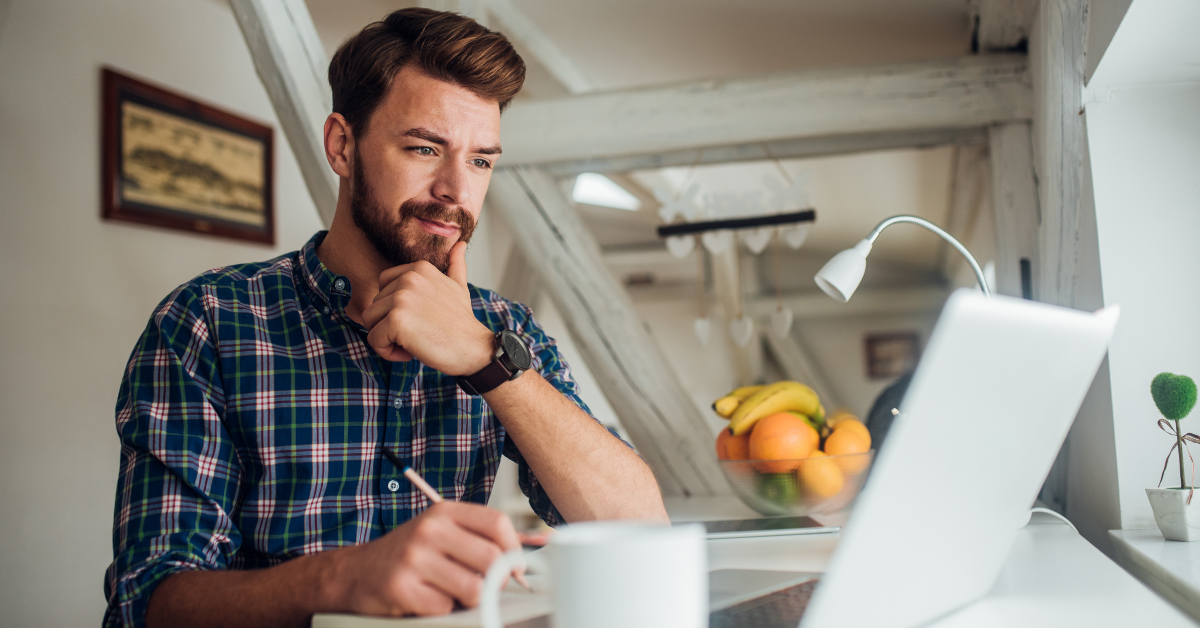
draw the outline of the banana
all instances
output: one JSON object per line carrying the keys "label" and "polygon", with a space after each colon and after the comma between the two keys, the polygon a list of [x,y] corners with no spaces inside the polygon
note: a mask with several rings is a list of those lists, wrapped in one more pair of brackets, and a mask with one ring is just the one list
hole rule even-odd
{"label": "banana", "polygon": [[741,398],[730,396],[724,396],[713,402],[712,407],[715,413],[720,417],[728,419],[741,403]]}
{"label": "banana", "polygon": [[793,410],[809,416],[816,414],[820,405],[818,398],[814,391],[809,387],[794,381],[781,381],[768,386],[746,398],[737,408],[730,418],[730,430],[736,437],[747,433],[759,419],[777,412]]}
{"label": "banana", "polygon": [[747,386],[738,388],[713,402],[712,407],[715,413],[724,418],[728,419],[733,413],[744,399],[766,387],[758,384],[757,386]]}

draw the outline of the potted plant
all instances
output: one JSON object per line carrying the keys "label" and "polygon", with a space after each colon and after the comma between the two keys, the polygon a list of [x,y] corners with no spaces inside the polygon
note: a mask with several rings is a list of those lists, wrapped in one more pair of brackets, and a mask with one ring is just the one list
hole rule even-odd
{"label": "potted plant", "polygon": [[[1151,383],[1151,396],[1163,417],[1157,421],[1160,429],[1175,436],[1175,442],[1168,453],[1158,487],[1146,489],[1156,522],[1165,539],[1176,541],[1200,541],[1200,499],[1193,500],[1194,488],[1195,463],[1188,451],[1192,471],[1190,477],[1186,472],[1183,458],[1187,442],[1200,443],[1200,436],[1182,431],[1179,421],[1190,413],[1197,401],[1197,386],[1190,377],[1164,372],[1157,375]],[[1160,488],[1173,452],[1177,452],[1180,481],[1180,488]]]}

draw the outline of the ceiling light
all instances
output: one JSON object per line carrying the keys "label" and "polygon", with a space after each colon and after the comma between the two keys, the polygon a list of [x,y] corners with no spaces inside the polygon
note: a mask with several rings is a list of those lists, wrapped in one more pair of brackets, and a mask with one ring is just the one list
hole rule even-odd
{"label": "ceiling light", "polygon": [[641,208],[641,201],[625,189],[604,175],[596,173],[582,173],[577,176],[572,193],[572,200],[578,203],[607,207],[630,211],[635,211]]}

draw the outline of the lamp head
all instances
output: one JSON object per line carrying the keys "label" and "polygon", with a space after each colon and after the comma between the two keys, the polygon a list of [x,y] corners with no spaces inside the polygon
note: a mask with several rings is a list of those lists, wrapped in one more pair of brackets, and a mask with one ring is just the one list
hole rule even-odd
{"label": "lamp head", "polygon": [[847,302],[860,283],[864,274],[867,256],[872,248],[872,243],[864,238],[855,247],[843,251],[834,256],[815,276],[814,280],[824,292],[839,302]]}

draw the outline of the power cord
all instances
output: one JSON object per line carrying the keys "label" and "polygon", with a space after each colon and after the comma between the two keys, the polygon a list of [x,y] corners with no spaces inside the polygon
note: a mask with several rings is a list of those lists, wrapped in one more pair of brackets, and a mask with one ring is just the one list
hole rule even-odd
{"label": "power cord", "polygon": [[[1033,513],[1041,513],[1049,515],[1060,520],[1070,527],[1078,535],[1078,531],[1074,525],[1063,515],[1051,509],[1042,507],[1034,507],[1029,512],[1029,518],[1032,518]],[[1028,519],[1025,524],[1028,525]]]}

